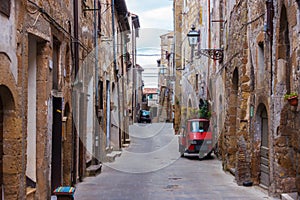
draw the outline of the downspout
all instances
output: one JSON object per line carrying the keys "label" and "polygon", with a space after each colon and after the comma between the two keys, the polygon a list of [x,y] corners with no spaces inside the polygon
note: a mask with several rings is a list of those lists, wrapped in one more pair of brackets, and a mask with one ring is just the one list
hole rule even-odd
{"label": "downspout", "polygon": [[110,146],[110,128],[111,124],[110,115],[110,81],[106,81],[106,94],[107,98],[106,107],[107,107],[106,114],[107,114],[106,127],[107,134],[106,135],[106,148],[109,148]]}
{"label": "downspout", "polygon": [[116,60],[117,59],[116,56],[116,46],[115,31],[115,0],[112,0],[112,6],[111,4],[112,8],[112,27],[113,43],[113,59],[114,59],[113,61],[115,73],[118,74],[119,69],[118,68]]}
{"label": "downspout", "polygon": [[132,42],[133,40],[132,49],[132,71],[131,69],[132,73],[132,112],[131,110],[132,118],[132,123],[136,122],[135,121],[136,116],[135,103],[135,74],[136,58],[135,60],[136,52],[135,53],[136,45],[136,36],[135,27],[133,25],[133,20],[132,23]]}
{"label": "downspout", "polygon": [[[121,105],[121,97],[122,99],[124,103],[124,99],[123,99],[120,94],[120,85],[122,81],[121,77],[120,79],[118,72],[116,75],[117,85],[117,91],[118,99],[117,97],[118,101],[117,99],[118,107],[118,128],[119,142],[118,140],[119,144],[119,148],[120,150],[122,146],[122,142],[121,125],[122,127],[121,122],[121,113],[119,112],[122,112]],[[121,38],[121,42],[123,45],[123,39],[122,34],[120,34]],[[121,67],[123,63],[124,62],[122,62]],[[122,74],[122,69],[121,72]]]}
{"label": "downspout", "polygon": [[131,103],[131,111],[132,125],[134,122],[134,114],[133,116],[134,110],[134,74],[135,58],[135,50],[134,52],[135,46],[135,30],[133,24],[133,20],[131,17],[131,24],[132,34],[131,32],[132,36],[132,61],[131,76],[132,86]]}
{"label": "downspout", "polygon": [[[78,34],[78,1],[74,0],[76,1],[73,1],[73,5],[74,23],[74,37],[75,41],[72,41],[71,39],[71,43],[72,47],[74,42],[74,55],[73,59],[74,65],[74,79],[75,81],[78,72],[79,64],[79,53]],[[77,147],[76,143],[77,139],[77,132],[76,127],[74,121],[74,117],[73,115],[72,126],[72,159],[73,165],[72,163],[71,179],[72,185],[75,185],[76,184],[77,174],[76,165],[77,167],[77,157],[75,156],[77,152]],[[73,100],[73,103],[76,103],[77,101],[78,100]],[[71,31],[71,26],[70,29]],[[73,97],[74,99],[74,94]]]}
{"label": "downspout", "polygon": [[[21,164],[22,170],[21,168],[22,173],[20,176],[21,181],[20,190],[20,197],[24,197],[26,194],[25,190],[26,186],[26,164],[27,166],[26,159],[26,155],[25,157],[26,151],[26,127],[26,123],[25,116],[26,110],[25,106],[27,106],[23,103],[21,108],[22,124],[22,159]],[[25,29],[23,26],[22,33],[22,42],[21,47],[22,57],[21,61],[22,73],[22,90],[25,91],[26,91],[25,86],[26,77],[25,64],[25,41],[25,36],[27,36],[27,34]],[[25,102],[25,97],[26,99],[24,92],[21,93],[21,98],[22,102]],[[24,183],[25,187],[21,187]],[[4,200],[4,197],[0,194],[3,198]],[[3,193],[3,189],[2,187],[2,191]]]}
{"label": "downspout", "polygon": [[95,83],[94,81],[95,87],[95,112],[94,116],[97,116],[93,119],[94,121],[94,135],[93,133],[94,141],[94,151],[93,153],[96,159],[97,160],[93,159],[93,164],[98,164],[99,156],[99,126],[98,122],[99,124],[98,118],[99,120],[98,111],[99,106],[98,97],[98,34],[97,27],[98,29],[97,23],[98,25],[97,18],[97,12],[101,12],[100,8],[98,6],[97,8],[98,2],[98,0],[94,0],[94,36],[95,56]]}
{"label": "downspout", "polygon": [[[208,0],[208,49],[210,49],[211,41],[211,25],[210,10],[211,9],[210,0]],[[211,84],[209,84],[210,68],[210,59],[208,59],[208,63],[207,67],[208,65],[207,72],[207,81],[206,85],[207,83],[206,87],[207,91],[206,97],[207,99],[205,100],[208,100],[210,98],[209,95],[210,94],[209,89],[209,85]]]}
{"label": "downspout", "polygon": [[[270,94],[271,98],[275,98],[273,96],[274,91],[273,78],[273,68],[272,53],[273,33],[273,21],[274,13],[273,0],[268,0],[266,1],[267,13],[267,34],[269,37],[269,42],[270,62]],[[271,106],[270,110],[272,111],[271,119],[271,123],[269,124],[273,124],[275,115],[275,110],[274,101],[270,101],[273,102],[270,106]],[[269,151],[271,152],[270,155],[269,160],[273,160],[274,158],[274,148],[272,144],[271,147]],[[274,171],[274,163],[276,162],[271,162],[272,164],[272,168],[270,169],[270,173],[271,175]],[[273,133],[272,135],[274,135],[274,132],[275,131],[274,127],[270,127],[269,129],[271,129],[270,132]],[[270,182],[269,187],[271,187],[273,180],[269,180]],[[270,193],[270,188],[269,191]]]}
{"label": "downspout", "polygon": [[271,72],[270,76],[271,81],[270,90],[271,95],[273,95],[273,70],[272,55],[272,51],[273,33],[273,19],[274,15],[273,0],[267,0],[266,5],[267,3],[267,33],[269,37],[269,43],[270,50],[269,48],[270,54],[270,68]]}
{"label": "downspout", "polygon": [[114,0],[112,0],[112,25],[113,43],[113,58],[114,70],[116,77],[117,86],[118,104],[118,123],[119,141],[119,148],[121,148],[121,136],[120,125],[121,127],[120,118],[120,97],[119,74],[119,69],[117,65],[116,45],[116,41],[115,26],[115,4]]}
{"label": "downspout", "polygon": [[[115,32],[115,2],[116,1],[112,0],[111,4],[112,20],[112,28],[113,46],[113,62],[114,72],[116,72],[118,71],[116,61],[116,49]],[[110,102],[110,82],[107,82],[107,118],[107,122],[106,126],[107,130],[106,139],[106,147],[108,148],[110,145],[110,129],[111,121]]]}

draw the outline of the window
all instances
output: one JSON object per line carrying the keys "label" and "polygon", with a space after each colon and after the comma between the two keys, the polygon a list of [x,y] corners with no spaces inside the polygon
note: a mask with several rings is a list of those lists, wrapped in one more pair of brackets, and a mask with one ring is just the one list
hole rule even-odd
{"label": "window", "polygon": [[7,16],[8,17],[10,17],[10,13],[11,1],[9,0],[0,0],[0,12]]}
{"label": "window", "polygon": [[53,61],[53,89],[60,89],[58,88],[59,78],[59,58],[60,48],[60,44],[59,40],[55,37],[53,39],[53,56],[52,54],[53,58],[52,57]]}
{"label": "window", "polygon": [[97,29],[98,33],[98,36],[101,36],[101,4],[100,0],[98,0],[98,12],[97,10],[98,16],[98,31]]}
{"label": "window", "polygon": [[103,81],[99,81],[98,83],[98,87],[99,101],[99,109],[103,109]]}
{"label": "window", "polygon": [[258,68],[257,73],[257,84],[259,88],[262,88],[264,86],[263,83],[265,71],[264,68],[264,59],[265,61],[264,54],[264,44],[263,42],[259,42],[258,45],[258,64],[257,62],[258,67],[256,68]]}
{"label": "window", "polygon": [[207,132],[209,127],[209,122],[207,121],[194,121],[192,122],[191,123],[191,132]]}
{"label": "window", "polygon": [[198,83],[199,75],[197,73],[196,75],[195,79],[196,77],[195,84],[195,89],[197,93],[198,91]]}

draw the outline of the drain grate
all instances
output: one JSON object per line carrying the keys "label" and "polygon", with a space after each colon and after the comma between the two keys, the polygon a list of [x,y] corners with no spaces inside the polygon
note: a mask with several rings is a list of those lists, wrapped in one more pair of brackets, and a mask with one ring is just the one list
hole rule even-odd
{"label": "drain grate", "polygon": [[179,180],[183,178],[178,177],[170,177],[167,179],[172,180]]}
{"label": "drain grate", "polygon": [[167,185],[167,186],[163,188],[168,191],[173,191],[174,189],[178,189],[179,187],[179,185]]}

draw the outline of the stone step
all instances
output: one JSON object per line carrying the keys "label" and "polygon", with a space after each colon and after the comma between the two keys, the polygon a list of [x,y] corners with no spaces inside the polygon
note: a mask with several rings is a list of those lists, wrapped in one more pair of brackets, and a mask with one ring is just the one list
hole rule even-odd
{"label": "stone step", "polygon": [[285,193],[281,194],[281,199],[284,200],[298,200],[298,196],[297,192],[293,193]]}
{"label": "stone step", "polygon": [[99,165],[91,165],[87,168],[86,169],[86,176],[95,176],[101,173],[102,168],[102,164],[97,164]]}
{"label": "stone step", "polygon": [[26,200],[34,200],[35,198],[36,188],[27,187],[26,190]]}
{"label": "stone step", "polygon": [[125,143],[130,143],[131,140],[128,138],[129,139],[125,139]]}
{"label": "stone step", "polygon": [[121,147],[126,148],[130,146],[128,145],[130,144],[126,143],[121,145],[123,146]]}
{"label": "stone step", "polygon": [[120,157],[122,152],[120,151],[113,151],[110,153],[106,154],[107,162],[114,162],[116,157]]}

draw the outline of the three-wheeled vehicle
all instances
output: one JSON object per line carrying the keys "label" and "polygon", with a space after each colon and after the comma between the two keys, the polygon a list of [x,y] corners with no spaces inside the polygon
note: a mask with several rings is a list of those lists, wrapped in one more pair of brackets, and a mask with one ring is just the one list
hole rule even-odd
{"label": "three-wheeled vehicle", "polygon": [[199,119],[191,119],[187,120],[186,125],[182,127],[182,130],[180,131],[179,140],[179,151],[182,156],[198,156],[199,158],[203,158],[210,155],[212,153],[214,145],[213,144],[213,137],[212,132],[211,132],[209,127],[210,123],[208,119],[201,118]]}

